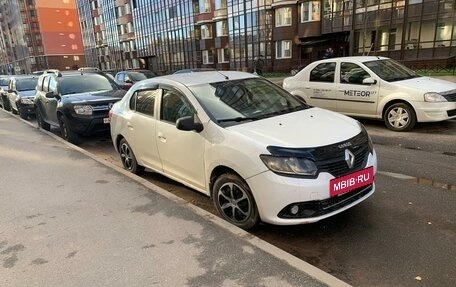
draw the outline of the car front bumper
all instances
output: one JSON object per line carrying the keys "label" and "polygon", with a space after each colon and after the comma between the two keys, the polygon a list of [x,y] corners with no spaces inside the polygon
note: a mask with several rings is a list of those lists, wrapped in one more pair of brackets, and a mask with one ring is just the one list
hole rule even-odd
{"label": "car front bumper", "polygon": [[108,113],[104,114],[100,114],[89,116],[75,115],[67,116],[69,123],[69,129],[79,134],[84,135],[89,135],[101,133],[105,133],[110,131],[110,127],[108,119]]}
{"label": "car front bumper", "polygon": [[[293,177],[289,177],[278,175],[270,171],[266,171],[247,180],[255,199],[262,222],[278,225],[293,225],[311,223],[319,221],[332,216],[350,208],[365,200],[375,192],[375,183],[352,192],[349,192],[339,197],[340,200],[335,197],[331,198],[329,189],[330,181],[335,178],[331,174],[324,172],[320,173],[316,179],[309,179]],[[308,204],[328,207],[325,211],[317,213],[317,216],[288,218],[278,214],[285,209],[293,205],[297,205],[302,207]],[[377,159],[375,151],[369,155],[366,167],[374,166],[374,175],[377,169]]]}
{"label": "car front bumper", "polygon": [[454,118],[456,118],[456,102],[438,102],[434,103],[426,102],[414,102],[413,105],[416,112],[417,120],[419,122],[433,122],[442,121]]}

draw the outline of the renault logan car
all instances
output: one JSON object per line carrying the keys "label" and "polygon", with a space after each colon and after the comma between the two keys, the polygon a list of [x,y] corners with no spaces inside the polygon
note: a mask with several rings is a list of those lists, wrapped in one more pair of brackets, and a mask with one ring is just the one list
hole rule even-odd
{"label": "renault logan car", "polygon": [[301,224],[315,222],[336,214],[361,202],[375,192],[374,177],[377,167],[376,154],[366,130],[358,121],[337,113],[306,105],[303,101],[263,78],[248,73],[229,71],[206,72],[168,75],[142,81],[133,85],[123,99],[115,104],[110,112],[111,135],[115,149],[119,152],[124,168],[136,174],[148,168],[186,185],[211,197],[218,211],[223,218],[244,229],[252,228],[259,221],[281,225]]}
{"label": "renault logan car", "polygon": [[352,116],[383,120],[388,128],[394,131],[407,131],[413,128],[417,122],[436,122],[456,118],[456,83],[421,76],[399,63],[389,58],[372,56],[358,56],[327,59],[311,63],[294,76],[284,79],[283,86],[287,91],[304,99],[308,104],[328,109]]}

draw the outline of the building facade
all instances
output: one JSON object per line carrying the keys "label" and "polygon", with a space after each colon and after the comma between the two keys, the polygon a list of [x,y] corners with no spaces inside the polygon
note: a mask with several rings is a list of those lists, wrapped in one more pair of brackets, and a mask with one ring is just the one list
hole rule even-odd
{"label": "building facade", "polygon": [[85,65],[85,58],[82,47],[82,40],[75,0],[0,0],[0,27],[1,38],[0,45],[2,49],[0,53],[0,69],[2,74],[23,74],[50,68],[63,70],[76,68]]}
{"label": "building facade", "polygon": [[364,55],[382,55],[401,61],[442,59],[456,56],[456,0],[299,0],[250,0],[246,1],[232,0],[77,0],[80,22],[88,65],[108,69],[147,68],[157,72],[166,73],[185,68],[208,68],[253,71],[256,58],[264,58],[264,72],[284,72],[322,58],[327,48],[333,48],[333,56]]}

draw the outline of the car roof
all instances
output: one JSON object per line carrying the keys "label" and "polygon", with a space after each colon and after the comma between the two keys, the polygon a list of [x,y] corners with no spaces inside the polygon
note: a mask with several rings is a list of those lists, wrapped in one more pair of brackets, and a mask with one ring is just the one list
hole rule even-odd
{"label": "car roof", "polygon": [[348,57],[342,57],[330,58],[317,61],[320,62],[331,62],[335,60],[343,60],[352,61],[365,62],[378,60],[382,60],[391,59],[386,57],[380,56],[350,56]]}
{"label": "car roof", "polygon": [[257,78],[259,77],[250,73],[234,71],[208,71],[206,72],[190,73],[174,74],[163,76],[156,77],[154,78],[141,81],[142,82],[166,82],[167,80],[172,81],[178,82],[184,85],[188,86],[192,86],[209,83],[219,82],[231,80],[245,79],[250,78]]}

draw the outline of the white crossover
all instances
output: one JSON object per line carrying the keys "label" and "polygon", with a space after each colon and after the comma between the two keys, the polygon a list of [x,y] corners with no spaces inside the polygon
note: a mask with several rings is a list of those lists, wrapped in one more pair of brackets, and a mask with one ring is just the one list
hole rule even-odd
{"label": "white crossover", "polygon": [[375,189],[374,178],[377,167],[376,154],[366,130],[359,122],[343,115],[311,106],[265,79],[248,73],[229,71],[203,72],[171,75],[144,80],[133,85],[124,98],[113,106],[110,113],[111,134],[115,148],[119,152],[124,168],[138,174],[147,168],[171,178],[211,197],[217,210],[223,218],[244,229],[252,228],[259,221],[281,225],[311,223],[337,214],[361,202],[373,194]]}
{"label": "white crossover", "polygon": [[351,116],[385,120],[386,127],[395,131],[407,131],[413,128],[417,122],[435,122],[456,118],[456,83],[422,76],[393,60],[385,57],[369,56],[356,56],[327,59],[314,62],[305,67],[294,76],[284,79],[283,88],[293,94],[303,98],[308,104],[328,109]]}

